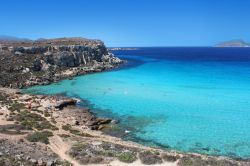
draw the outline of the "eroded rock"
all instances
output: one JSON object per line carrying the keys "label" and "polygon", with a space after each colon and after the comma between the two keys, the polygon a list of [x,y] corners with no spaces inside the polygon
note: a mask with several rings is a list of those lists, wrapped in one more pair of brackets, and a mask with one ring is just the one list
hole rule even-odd
{"label": "eroded rock", "polygon": [[62,109],[65,107],[69,106],[70,105],[75,105],[77,101],[73,99],[67,99],[59,101],[55,107],[55,108]]}

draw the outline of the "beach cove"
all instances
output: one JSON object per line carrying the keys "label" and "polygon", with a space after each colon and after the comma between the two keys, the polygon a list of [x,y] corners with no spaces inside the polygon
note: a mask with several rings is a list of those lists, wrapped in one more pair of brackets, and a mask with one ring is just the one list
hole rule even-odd
{"label": "beach cove", "polygon": [[[111,118],[119,121],[118,126],[114,128],[119,131],[118,135],[124,139],[134,141],[145,145],[167,149],[213,155],[219,155],[237,158],[248,159],[249,155],[249,133],[246,131],[249,120],[248,116],[249,100],[248,86],[249,84],[249,52],[247,48],[239,49],[233,48],[147,48],[136,50],[114,52],[116,55],[129,61],[129,63],[117,70],[78,77],[72,80],[67,80],[47,86],[32,87],[27,91],[37,94],[63,94],[70,97],[79,97],[89,101],[88,105],[97,116]],[[111,130],[110,134],[117,134]],[[120,134],[122,132],[126,134]]]}

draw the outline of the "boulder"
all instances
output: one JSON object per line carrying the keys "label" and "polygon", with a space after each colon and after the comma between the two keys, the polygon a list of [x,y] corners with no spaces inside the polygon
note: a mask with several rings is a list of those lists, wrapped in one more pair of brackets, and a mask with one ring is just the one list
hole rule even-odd
{"label": "boulder", "polygon": [[106,125],[111,123],[112,119],[102,118],[95,118],[91,119],[91,120],[87,122],[87,126],[92,130],[101,130],[106,127],[107,127]]}
{"label": "boulder", "polygon": [[61,110],[62,109],[65,107],[69,106],[70,105],[74,105],[78,102],[76,100],[72,99],[67,99],[60,101],[56,104],[55,108],[57,108]]}
{"label": "boulder", "polygon": [[22,55],[24,54],[19,51],[15,51],[15,55]]}
{"label": "boulder", "polygon": [[34,164],[37,164],[37,160],[35,159],[30,159],[30,162]]}
{"label": "boulder", "polygon": [[47,166],[54,166],[55,164],[56,163],[52,160],[51,160],[47,162]]}
{"label": "boulder", "polygon": [[41,60],[37,59],[36,59],[33,64],[33,70],[36,71],[40,71],[42,69],[42,65]]}
{"label": "boulder", "polygon": [[38,165],[41,166],[43,165],[43,160],[42,159],[38,159]]}

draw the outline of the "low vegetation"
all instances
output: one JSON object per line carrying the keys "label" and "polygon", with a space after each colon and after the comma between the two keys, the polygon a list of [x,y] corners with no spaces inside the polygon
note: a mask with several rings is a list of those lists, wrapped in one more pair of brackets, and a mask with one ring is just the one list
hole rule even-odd
{"label": "low vegetation", "polygon": [[163,159],[164,160],[168,162],[173,162],[177,161],[180,157],[179,155],[172,155],[165,153],[164,152],[161,156]]}
{"label": "low vegetation", "polygon": [[92,136],[86,133],[84,133],[78,130],[71,128],[73,127],[69,124],[65,124],[67,125],[63,125],[62,128],[63,130],[68,131],[72,134],[79,136],[86,137],[92,137]]}
{"label": "low vegetation", "polygon": [[63,130],[67,131],[71,130],[72,126],[71,128],[71,125],[67,124],[65,125],[63,125],[62,128]]}
{"label": "low vegetation", "polygon": [[18,166],[22,165],[27,166],[31,166],[35,165],[31,162],[27,160],[21,159],[16,158],[10,155],[3,155],[5,156],[1,156],[0,159],[0,166]]}
{"label": "low vegetation", "polygon": [[25,105],[22,103],[13,103],[9,109],[9,110],[13,112],[16,111],[20,112],[22,109],[25,109]]}
{"label": "low vegetation", "polygon": [[122,162],[127,163],[132,163],[137,160],[137,156],[138,152],[137,149],[133,149],[119,145],[106,142],[98,142],[98,144],[94,144],[85,142],[79,142],[75,144],[74,144],[70,150],[69,155],[82,164],[93,164],[109,162],[112,160],[116,160],[117,159]]}
{"label": "low vegetation", "polygon": [[73,165],[69,162],[65,160],[63,161],[57,161],[57,165],[62,166],[71,166]]}
{"label": "low vegetation", "polygon": [[13,101],[9,99],[8,95],[5,94],[0,92],[0,103],[4,104],[5,105],[10,105],[14,102]]}
{"label": "low vegetation", "polygon": [[137,160],[136,154],[135,154],[131,152],[124,152],[118,155],[118,157],[119,161],[127,163],[132,163]]}
{"label": "low vegetation", "polygon": [[[201,166],[205,165],[214,166],[240,166],[241,164],[234,163],[228,160],[223,159],[219,160],[219,159],[217,160],[213,158],[202,159],[200,156],[196,156],[190,155],[191,156],[186,156],[180,159],[178,163],[178,166]],[[243,163],[242,166],[244,165]]]}
{"label": "low vegetation", "polygon": [[29,134],[26,138],[28,141],[33,142],[41,142],[47,144],[49,144],[49,137],[52,137],[53,135],[53,133],[48,131],[44,131],[42,132],[35,132],[31,134]]}
{"label": "low vegetation", "polygon": [[1,133],[12,135],[21,134],[25,134],[28,132],[24,132],[21,130],[26,130],[28,129],[24,126],[16,124],[9,124],[5,125],[0,125],[0,133]]}
{"label": "low vegetation", "polygon": [[73,151],[80,151],[85,150],[85,149],[87,146],[87,144],[83,143],[77,143],[73,145],[72,148]]}
{"label": "low vegetation", "polygon": [[156,164],[161,164],[162,162],[162,160],[160,156],[159,156],[160,154],[156,152],[150,151],[144,151],[139,153],[139,157],[143,164],[149,165]]}
{"label": "low vegetation", "polygon": [[0,100],[1,102],[5,100],[6,99],[6,95],[5,97],[1,92],[0,94]]}
{"label": "low vegetation", "polygon": [[44,111],[44,113],[43,113],[45,117],[50,117],[50,113],[49,115],[48,111]]}
{"label": "low vegetation", "polygon": [[15,120],[22,125],[26,126],[32,129],[33,128],[37,129],[38,130],[50,129],[53,130],[58,130],[58,128],[50,123],[50,122],[46,120],[47,119],[38,114],[29,112],[27,111],[23,111],[21,112],[15,116]]}

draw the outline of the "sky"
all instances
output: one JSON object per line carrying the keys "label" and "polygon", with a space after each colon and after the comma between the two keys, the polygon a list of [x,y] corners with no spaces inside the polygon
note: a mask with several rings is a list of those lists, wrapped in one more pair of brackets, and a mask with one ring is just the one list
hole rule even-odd
{"label": "sky", "polygon": [[250,42],[250,0],[2,0],[0,6],[0,35],[6,35],[29,38],[31,39],[44,38],[69,37],[83,37],[93,39],[100,39],[104,41],[106,45],[110,47],[125,46],[132,46],[136,47],[141,46],[210,46],[220,42],[237,39],[242,39]]}

